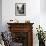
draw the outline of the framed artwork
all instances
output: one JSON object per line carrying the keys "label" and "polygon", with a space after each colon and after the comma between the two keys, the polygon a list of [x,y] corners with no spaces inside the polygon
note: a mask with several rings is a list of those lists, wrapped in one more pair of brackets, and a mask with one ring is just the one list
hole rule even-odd
{"label": "framed artwork", "polygon": [[15,6],[15,15],[18,16],[25,16],[26,14],[26,3],[16,3]]}

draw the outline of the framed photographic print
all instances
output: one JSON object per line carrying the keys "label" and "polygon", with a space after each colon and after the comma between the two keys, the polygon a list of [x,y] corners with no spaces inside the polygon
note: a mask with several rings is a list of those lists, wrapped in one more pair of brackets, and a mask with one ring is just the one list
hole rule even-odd
{"label": "framed photographic print", "polygon": [[15,6],[15,15],[18,16],[25,16],[26,14],[26,3],[16,3]]}

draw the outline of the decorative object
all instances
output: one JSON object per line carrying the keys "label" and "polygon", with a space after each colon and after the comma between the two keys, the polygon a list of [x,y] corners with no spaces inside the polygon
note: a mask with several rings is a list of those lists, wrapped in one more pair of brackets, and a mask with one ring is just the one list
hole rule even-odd
{"label": "decorative object", "polygon": [[12,39],[11,32],[7,31],[3,32],[1,32],[2,34],[1,35],[4,42],[4,45],[6,46],[10,46],[10,42],[12,42]]}
{"label": "decorative object", "polygon": [[5,46],[4,43],[3,38],[2,40],[1,31],[0,34],[0,46]]}
{"label": "decorative object", "polygon": [[44,31],[45,39],[46,42],[46,31]]}
{"label": "decorative object", "polygon": [[35,35],[38,35],[39,45],[40,46],[45,46],[45,37],[42,27],[41,28],[39,24],[39,28],[35,28],[37,29],[37,34]]}
{"label": "decorative object", "polygon": [[15,15],[18,16],[25,16],[26,14],[26,3],[16,3],[15,6]]}
{"label": "decorative object", "polygon": [[25,20],[25,23],[30,23],[30,20]]}
{"label": "decorative object", "polygon": [[11,20],[7,22],[11,23],[18,23],[20,22],[16,19],[11,19]]}

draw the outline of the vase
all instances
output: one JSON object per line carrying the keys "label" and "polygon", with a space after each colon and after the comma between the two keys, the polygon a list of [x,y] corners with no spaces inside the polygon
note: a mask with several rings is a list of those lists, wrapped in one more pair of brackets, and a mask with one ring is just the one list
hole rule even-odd
{"label": "vase", "polygon": [[45,46],[45,41],[41,40],[39,40],[39,46]]}

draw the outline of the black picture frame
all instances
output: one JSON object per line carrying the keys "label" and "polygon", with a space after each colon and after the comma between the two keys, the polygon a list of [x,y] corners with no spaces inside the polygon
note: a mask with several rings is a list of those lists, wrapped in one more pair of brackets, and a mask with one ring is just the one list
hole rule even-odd
{"label": "black picture frame", "polygon": [[15,6],[15,15],[18,16],[26,16],[26,3],[16,3]]}

